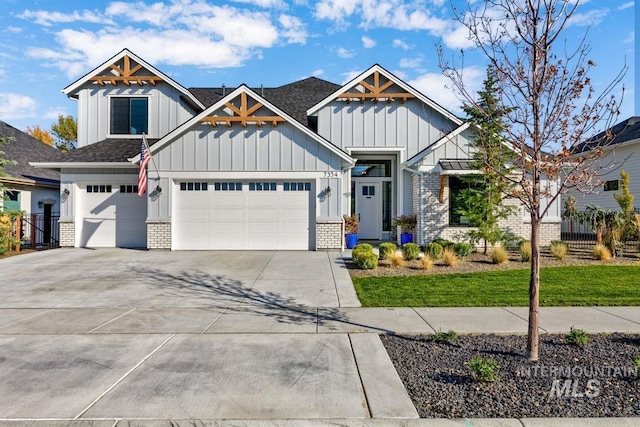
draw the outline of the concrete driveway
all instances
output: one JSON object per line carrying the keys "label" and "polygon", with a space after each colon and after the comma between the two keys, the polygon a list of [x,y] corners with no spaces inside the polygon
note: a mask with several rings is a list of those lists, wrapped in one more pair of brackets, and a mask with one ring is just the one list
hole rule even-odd
{"label": "concrete driveway", "polygon": [[328,419],[411,418],[418,417],[376,333],[322,333],[333,323],[347,321],[342,308],[360,306],[339,253],[313,252],[153,252],[113,249],[98,250],[74,249],[25,254],[0,261],[0,423],[47,424],[57,420],[92,420],[91,425],[110,425],[132,419],[137,426],[157,420]]}

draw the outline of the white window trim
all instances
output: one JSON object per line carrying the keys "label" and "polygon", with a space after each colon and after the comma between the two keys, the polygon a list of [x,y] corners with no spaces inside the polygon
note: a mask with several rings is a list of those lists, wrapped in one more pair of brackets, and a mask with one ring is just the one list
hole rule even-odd
{"label": "white window trim", "polygon": [[111,98],[147,98],[147,133],[144,135],[148,138],[156,138],[149,133],[151,126],[151,95],[140,95],[124,94],[122,95],[107,95],[108,103],[107,107],[109,113],[108,118],[106,138],[115,139],[142,139],[143,135],[141,134],[113,134],[109,131],[111,131]]}

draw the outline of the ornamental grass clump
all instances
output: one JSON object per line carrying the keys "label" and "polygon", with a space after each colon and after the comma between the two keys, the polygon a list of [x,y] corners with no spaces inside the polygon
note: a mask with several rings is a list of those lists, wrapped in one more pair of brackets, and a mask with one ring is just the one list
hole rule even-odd
{"label": "ornamental grass clump", "polygon": [[405,261],[402,255],[395,252],[387,256],[387,261],[389,262],[390,266],[396,268],[404,266]]}
{"label": "ornamental grass clump", "polygon": [[454,251],[450,248],[447,248],[443,250],[442,259],[443,261],[446,266],[451,267],[455,266],[458,261],[458,258]]}
{"label": "ornamental grass clump", "polygon": [[532,253],[531,242],[527,240],[524,240],[519,246],[519,250],[520,256],[522,261],[528,262],[531,261]]}
{"label": "ornamental grass clump", "polygon": [[427,255],[433,260],[439,260],[442,256],[443,252],[443,248],[442,245],[436,242],[432,242],[425,245],[424,250],[425,255]]}
{"label": "ornamental grass clump", "polygon": [[380,259],[384,259],[382,260],[388,259],[389,255],[396,254],[397,248],[395,244],[388,242],[384,243],[379,244],[379,251]]}
{"label": "ornamental grass clump", "polygon": [[508,262],[508,254],[504,248],[500,247],[494,247],[491,253],[491,258],[493,263],[496,264],[503,264],[507,262]]}
{"label": "ornamental grass clump", "polygon": [[459,242],[461,243],[456,243],[453,245],[453,249],[457,256],[461,258],[463,258],[468,257],[471,253],[473,249],[473,247],[470,243],[464,242]]}
{"label": "ornamental grass clump", "polygon": [[563,260],[566,256],[568,252],[568,246],[565,242],[559,241],[552,241],[550,245],[549,250],[552,256],[559,260]]}
{"label": "ornamental grass clump", "polygon": [[429,255],[426,255],[420,259],[420,265],[422,269],[426,271],[430,271],[433,267],[433,261],[430,257]]}
{"label": "ornamental grass clump", "polygon": [[414,243],[407,243],[402,246],[402,252],[403,256],[406,261],[412,261],[418,259],[419,255],[420,249],[418,245]]}
{"label": "ornamental grass clump", "polygon": [[603,245],[599,244],[594,247],[591,254],[592,256],[595,260],[603,261],[607,261],[611,259],[611,253],[608,248]]}

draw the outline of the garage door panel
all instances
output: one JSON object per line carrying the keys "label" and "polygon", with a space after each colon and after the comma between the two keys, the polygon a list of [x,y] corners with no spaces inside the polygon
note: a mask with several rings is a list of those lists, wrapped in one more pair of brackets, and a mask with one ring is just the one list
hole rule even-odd
{"label": "garage door panel", "polygon": [[[84,247],[146,247],[146,224],[147,210],[146,197],[140,197],[135,193],[119,193],[120,184],[112,184],[100,183],[83,185],[80,189],[80,209],[81,221],[79,241],[79,246]],[[132,190],[135,183],[125,184]],[[93,192],[87,192],[89,186]]]}
{"label": "garage door panel", "polygon": [[[283,183],[273,186],[273,182],[236,185],[228,184],[229,191],[223,190],[223,183],[209,182],[209,191],[200,191],[197,199],[188,191],[179,191],[175,201],[181,208],[176,211],[175,249],[189,249],[194,247],[192,240],[197,240],[201,249],[295,249],[308,250],[310,235],[310,211],[311,199],[309,191],[283,191]],[[196,221],[193,228],[199,230],[199,235],[185,224]],[[201,221],[208,221],[208,228]]]}

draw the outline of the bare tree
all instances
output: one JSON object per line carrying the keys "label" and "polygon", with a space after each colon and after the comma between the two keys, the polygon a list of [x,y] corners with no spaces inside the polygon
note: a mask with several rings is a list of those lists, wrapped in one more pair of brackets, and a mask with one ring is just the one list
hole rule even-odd
{"label": "bare tree", "polygon": [[[586,39],[587,32],[573,44],[564,34],[579,6],[580,0],[466,0],[465,10],[456,9],[452,3],[456,19],[469,30],[470,39],[485,56],[489,66],[495,71],[497,94],[502,105],[508,108],[504,121],[503,136],[515,149],[514,168],[521,173],[506,176],[515,184],[507,196],[516,197],[530,214],[532,255],[529,289],[529,317],[527,349],[529,360],[538,360],[538,319],[540,272],[540,230],[542,218],[559,195],[574,187],[588,193],[600,185],[598,160],[602,157],[602,146],[612,136],[606,131],[598,141],[591,140],[588,151],[583,151],[584,141],[601,129],[608,129],[618,113],[619,102],[612,93],[624,75],[626,67],[600,92],[596,92],[587,73],[596,65],[589,57],[590,47]],[[463,79],[464,68],[455,65],[464,61],[447,60],[441,47],[439,51],[441,68],[469,104],[482,111],[482,106],[474,100],[475,94],[467,92]]]}

